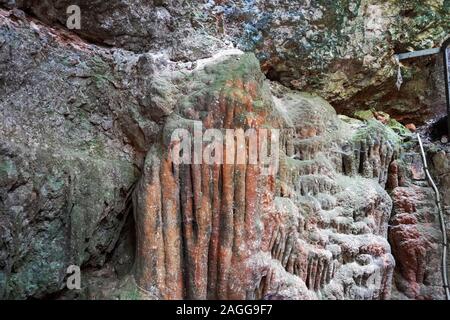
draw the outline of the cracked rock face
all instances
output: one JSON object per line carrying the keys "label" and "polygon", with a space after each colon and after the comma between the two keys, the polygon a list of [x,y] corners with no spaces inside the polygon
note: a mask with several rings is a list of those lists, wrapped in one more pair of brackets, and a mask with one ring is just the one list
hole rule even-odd
{"label": "cracked rock face", "polygon": [[120,113],[120,103],[117,91],[108,80],[109,65],[89,47],[51,29],[28,22],[11,20],[5,11],[0,11],[1,74],[0,79],[1,94],[0,189],[0,293],[3,298],[41,297],[61,289],[69,264],[103,266],[107,254],[113,250],[119,234],[128,212],[126,204],[128,190],[137,177],[134,164],[135,151],[125,142],[115,115],[111,108]]}
{"label": "cracked rock face", "polygon": [[[434,46],[439,42],[447,20],[437,21],[447,12],[448,2],[428,1],[430,17],[422,11],[425,4],[401,7],[398,1],[315,1],[203,1],[77,1],[83,13],[82,29],[70,31],[64,27],[70,0],[22,1],[2,0],[0,12],[0,263],[0,298],[24,299],[28,298],[213,299],[386,299],[393,298],[442,299],[439,274],[439,233],[432,191],[427,187],[417,158],[406,153],[402,139],[392,128],[375,119],[364,121],[338,115],[324,97],[344,112],[369,105],[390,110],[393,101],[388,84],[395,70],[389,57],[396,50]],[[179,128],[193,135],[199,123],[203,129],[273,131],[279,132],[278,171],[268,175],[259,164],[180,164],[174,162],[172,133]],[[440,186],[448,185],[448,152],[440,151],[429,154]],[[80,292],[66,291],[67,266],[80,265],[84,277]],[[249,155],[252,140],[248,137],[232,146],[237,156]],[[409,79],[408,92],[421,92]],[[407,65],[408,70],[421,70],[422,65]],[[424,34],[417,31],[428,22],[430,26]],[[414,25],[409,33],[402,33],[406,24]],[[450,205],[444,190],[444,205]]]}
{"label": "cracked rock face", "polygon": [[65,26],[69,15],[66,10],[72,5],[78,5],[81,11],[82,15],[80,34],[92,40],[104,43],[111,46],[122,47],[132,50],[138,51],[142,51],[149,48],[151,42],[157,41],[158,35],[166,34],[172,30],[173,18],[167,9],[161,4],[154,4],[155,1],[129,1],[117,0],[105,2],[106,1],[75,1],[55,0],[33,1],[6,1],[6,6],[13,7],[17,7],[24,10],[28,10],[39,18],[48,23],[58,23]]}
{"label": "cracked rock face", "polygon": [[402,61],[403,89],[399,92],[395,86],[398,67],[393,55],[402,52],[438,47],[448,37],[450,4],[441,0],[414,1],[342,0],[337,1],[281,0],[225,1],[221,0],[197,1],[159,1],[121,0],[102,1],[82,0],[73,1],[63,0],[2,0],[4,7],[24,9],[46,22],[66,25],[68,17],[67,8],[75,4],[79,6],[82,14],[82,28],[74,31],[88,40],[137,52],[165,52],[173,61],[193,61],[206,57],[232,45],[246,52],[254,52],[260,62],[263,72],[271,79],[298,90],[317,93],[329,101],[340,112],[351,116],[356,109],[374,108],[386,111],[405,121],[422,123],[445,111],[442,88],[433,84],[443,82],[441,58],[426,57],[416,61]]}
{"label": "cracked rock face", "polygon": [[[433,99],[437,95],[438,89],[430,95],[423,87],[424,82],[428,82],[428,89],[432,86],[430,81],[421,78],[420,73],[428,74],[428,67],[406,62],[402,70],[405,79],[413,79],[414,84],[410,83],[399,94],[394,86],[397,75],[397,68],[392,54],[411,50],[438,47],[446,37],[450,24],[449,14],[450,7],[447,1],[378,1],[374,0],[342,1],[269,1],[213,1],[216,5],[211,11],[222,13],[225,31],[235,38],[238,46],[244,50],[254,51],[261,63],[262,68],[269,78],[279,81],[287,86],[301,90],[317,92],[329,101],[341,112],[351,114],[356,109],[368,106],[387,111],[400,117],[417,120],[434,115],[422,109],[438,110]],[[408,109],[418,104],[422,107],[413,111]],[[417,117],[418,112],[423,117]]]}

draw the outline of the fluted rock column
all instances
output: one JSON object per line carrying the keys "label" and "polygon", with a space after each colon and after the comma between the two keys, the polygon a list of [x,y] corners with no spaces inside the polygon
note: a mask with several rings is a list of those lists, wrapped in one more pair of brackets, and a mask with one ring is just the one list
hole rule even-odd
{"label": "fluted rock column", "polygon": [[[267,118],[270,113],[271,100],[262,98],[268,94],[260,92],[265,85],[263,76],[257,70],[257,63],[252,56],[247,55],[236,58],[232,58],[194,73],[193,78],[206,74],[212,74],[214,81],[209,92],[200,97],[194,95],[177,110],[177,114],[167,119],[161,144],[152,148],[147,155],[143,173],[134,194],[135,214],[137,229],[137,256],[135,276],[140,287],[155,294],[157,298],[176,299],[186,298],[191,299],[247,299],[252,273],[247,270],[246,260],[259,249],[261,223],[259,216],[263,210],[264,202],[261,198],[267,189],[272,195],[268,197],[270,202],[274,192],[274,177],[262,175],[259,164],[248,164],[250,148],[258,147],[249,145],[260,141],[249,136],[239,142],[237,137],[231,149],[226,149],[224,141],[223,162],[214,164],[196,163],[194,152],[190,156],[190,163],[174,163],[172,157],[174,143],[169,138],[174,129],[184,128],[195,138],[195,125],[201,124],[204,129],[218,129],[225,133],[225,129],[252,130],[260,135],[259,128],[271,125]],[[235,162],[245,152],[246,163]],[[203,140],[202,153],[209,144]],[[232,159],[232,163],[222,163],[228,159]],[[193,141],[191,151],[196,151]],[[205,106],[205,101],[211,102]]]}

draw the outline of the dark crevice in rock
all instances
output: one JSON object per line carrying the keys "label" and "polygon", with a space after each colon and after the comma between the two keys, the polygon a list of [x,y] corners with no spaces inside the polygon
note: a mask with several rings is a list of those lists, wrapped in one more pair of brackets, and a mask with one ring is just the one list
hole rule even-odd
{"label": "dark crevice in rock", "polygon": [[[123,196],[125,200],[121,214],[124,222],[122,227],[120,230],[120,234],[113,249],[106,255],[106,262],[114,260],[119,265],[124,264],[126,269],[118,272],[122,275],[130,271],[132,266],[134,265],[134,261],[136,250],[136,235],[134,213],[132,196],[137,182],[135,182],[126,192]],[[122,262],[116,260],[124,258],[126,259]]]}
{"label": "dark crevice in rock", "polygon": [[268,68],[270,69],[266,71],[265,74],[267,78],[268,79],[272,81],[277,82],[281,84],[280,79],[281,81],[281,76],[279,72],[278,72],[273,68]]}
{"label": "dark crevice in rock", "polygon": [[430,125],[429,132],[430,137],[432,141],[436,141],[441,139],[444,136],[449,136],[448,133],[448,116],[446,116],[439,119]]}

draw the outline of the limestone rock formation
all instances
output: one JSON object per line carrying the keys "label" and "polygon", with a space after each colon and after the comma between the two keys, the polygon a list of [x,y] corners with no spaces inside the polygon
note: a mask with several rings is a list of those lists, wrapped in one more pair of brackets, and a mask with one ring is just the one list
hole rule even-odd
{"label": "limestone rock formation", "polygon": [[[402,68],[404,86],[399,92],[395,86],[398,67],[393,57],[394,53],[437,47],[447,38],[450,25],[450,4],[446,1],[379,1],[375,0],[341,1],[282,1],[260,0],[256,1],[210,1],[211,9],[207,10],[223,20],[223,32],[231,37],[244,50],[254,51],[261,63],[262,68],[269,78],[279,81],[287,86],[301,90],[317,92],[332,103],[339,111],[351,114],[357,108],[372,107],[386,111],[404,119],[419,121],[434,116],[433,111],[444,110],[444,100],[438,100],[440,88],[433,85],[432,76],[442,83],[441,58],[424,59],[420,62],[404,62]],[[436,74],[429,70],[435,64]]]}
{"label": "limestone rock formation", "polygon": [[67,9],[72,5],[79,6],[81,14],[81,28],[72,30],[91,42],[141,53],[152,51],[153,53],[166,54],[174,61],[193,61],[210,56],[214,52],[229,45],[209,32],[207,28],[196,28],[193,22],[203,7],[202,1],[156,0],[143,1],[139,0],[111,0],[106,2],[99,0],[94,1],[90,0],[1,0],[0,3],[9,9],[18,8],[34,15],[44,22],[52,24],[65,25],[70,16]]}
{"label": "limestone rock formation", "polygon": [[[136,276],[138,285],[157,298],[220,299],[253,299],[270,298],[301,299],[322,297],[338,299],[381,299],[389,297],[394,263],[386,237],[392,202],[380,184],[384,185],[389,164],[393,159],[394,142],[383,137],[389,129],[383,127],[367,136],[362,121],[356,129],[339,120],[331,106],[319,97],[290,91],[273,84],[274,100],[254,57],[235,53],[214,57],[184,76],[178,89],[187,93],[178,102],[177,116],[170,116],[166,125],[169,129],[182,126],[193,126],[194,121],[201,121],[205,128],[249,129],[270,126],[281,130],[281,160],[279,176],[262,176],[260,167],[253,165],[176,165],[171,160],[168,140],[152,148],[147,155],[144,172],[135,190],[135,215],[137,226],[137,255]],[[345,157],[341,147],[347,143],[353,147],[362,141],[365,145],[361,157]],[[355,161],[361,165],[362,172],[367,178],[345,176],[343,163],[356,167]],[[242,152],[249,152],[249,141]]]}
{"label": "limestone rock formation", "polygon": [[78,5],[83,13],[82,28],[74,31],[86,39],[110,46],[123,48],[137,52],[163,52],[176,61],[193,61],[207,57],[232,44],[245,52],[254,52],[260,62],[263,72],[271,79],[302,91],[315,92],[331,102],[338,111],[351,115],[355,109],[374,107],[388,112],[405,121],[424,122],[445,110],[442,87],[435,83],[442,83],[442,59],[434,57],[402,62],[403,88],[397,91],[396,84],[398,66],[393,55],[400,52],[438,47],[448,36],[450,25],[450,3],[443,0],[412,1],[346,0],[333,1],[285,0],[280,1],[268,0],[236,1],[210,0],[199,1],[157,0],[153,1],[123,0],[98,1],[86,0],[2,0],[4,7],[24,9],[46,22],[65,25],[68,17],[67,8],[71,5]]}
{"label": "limestone rock formation", "polygon": [[[439,67],[410,81],[407,74],[421,71],[425,64],[405,65],[405,91],[393,94],[396,65],[391,59],[393,52],[437,46],[448,28],[448,1],[429,1],[405,5],[400,1],[176,1],[140,1],[136,0],[76,1],[83,13],[81,30],[66,29],[68,0],[0,0],[0,294],[1,299],[51,298],[188,299],[386,299],[393,298],[442,299],[439,264],[440,238],[433,193],[426,183],[410,132],[396,121],[386,122],[384,115],[356,119],[336,113],[336,109],[351,116],[356,109],[389,110],[400,120],[414,119],[415,107],[432,104],[443,92],[431,90],[421,99]],[[276,156],[279,170],[271,171],[257,163],[197,163],[188,152],[189,163],[175,163],[173,155],[181,141],[172,139],[176,128],[194,137],[201,124],[201,135],[208,129],[256,132],[235,143],[221,158],[251,158],[252,145],[260,146],[262,135],[280,142],[278,151],[273,143],[267,149]],[[429,155],[448,212],[449,150],[431,148]],[[83,276],[82,291],[66,290],[67,266],[80,265]],[[417,116],[421,122],[442,111],[438,105]],[[199,144],[216,157],[220,157],[205,140]]]}
{"label": "limestone rock formation", "polygon": [[[392,165],[398,168],[391,171],[396,172],[396,183],[392,191],[393,209],[390,225],[389,238],[393,254],[397,263],[394,278],[394,297],[400,299],[445,299],[444,295],[441,271],[442,237],[440,229],[435,193],[427,181],[418,147],[410,147],[403,153],[401,158]],[[449,172],[446,168],[438,159],[445,158],[445,150],[433,156],[437,160],[432,164],[440,173]],[[445,195],[446,191],[445,182],[437,180],[442,191],[444,204],[450,200]]]}
{"label": "limestone rock formation", "polygon": [[135,164],[136,149],[131,146],[131,139],[120,128],[120,121],[127,121],[125,116],[118,120],[119,114],[133,112],[129,101],[116,86],[109,63],[91,47],[72,35],[59,30],[49,28],[27,19],[16,18],[8,12],[0,9],[0,106],[2,117],[0,124],[0,296],[6,298],[42,297],[62,289],[67,267],[72,264],[96,267],[103,265],[108,255],[113,250],[129,210],[130,190],[138,174]]}

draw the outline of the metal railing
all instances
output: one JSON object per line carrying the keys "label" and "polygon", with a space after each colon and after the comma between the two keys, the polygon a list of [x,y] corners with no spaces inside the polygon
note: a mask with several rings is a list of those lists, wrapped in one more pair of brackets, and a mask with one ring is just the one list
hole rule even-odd
{"label": "metal railing", "polygon": [[443,286],[445,294],[447,300],[450,300],[450,295],[447,274],[447,249],[448,245],[445,224],[440,195],[439,191],[428,169],[428,163],[427,165],[426,155],[424,151],[423,144],[419,133],[417,133],[417,136],[419,144],[422,157],[423,164],[427,178],[433,189],[435,193],[436,201],[438,209],[439,218],[442,235],[442,245],[441,270],[442,274]]}
{"label": "metal railing", "polygon": [[448,140],[450,141],[450,89],[449,84],[450,86],[449,75],[449,52],[448,48],[450,44],[450,38],[448,38],[443,44],[441,47],[442,55],[443,53],[444,65],[445,87],[446,94],[447,116],[447,135],[449,138]]}

